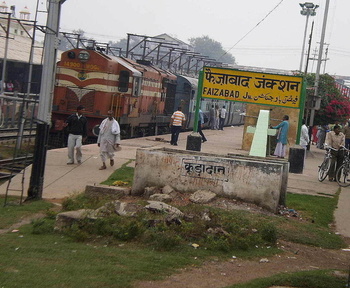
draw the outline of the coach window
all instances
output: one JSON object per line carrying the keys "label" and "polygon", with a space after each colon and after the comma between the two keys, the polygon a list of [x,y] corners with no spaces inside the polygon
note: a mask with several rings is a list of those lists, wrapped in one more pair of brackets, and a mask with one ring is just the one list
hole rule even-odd
{"label": "coach window", "polygon": [[139,96],[141,92],[141,88],[142,80],[140,77],[134,77],[133,86],[133,96]]}

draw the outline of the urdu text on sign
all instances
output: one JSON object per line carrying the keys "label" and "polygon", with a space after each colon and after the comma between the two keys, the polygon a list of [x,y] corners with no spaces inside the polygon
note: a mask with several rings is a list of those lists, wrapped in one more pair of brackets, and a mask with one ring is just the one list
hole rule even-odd
{"label": "urdu text on sign", "polygon": [[252,72],[228,69],[208,67],[204,67],[202,97],[207,98],[250,103],[281,106],[295,108],[299,108],[301,104],[302,83],[303,79],[302,77]]}

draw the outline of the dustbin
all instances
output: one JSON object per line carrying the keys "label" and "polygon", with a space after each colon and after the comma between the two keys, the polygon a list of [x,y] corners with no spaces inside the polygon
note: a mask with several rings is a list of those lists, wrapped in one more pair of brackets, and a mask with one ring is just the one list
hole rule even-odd
{"label": "dustbin", "polygon": [[198,151],[202,151],[201,150],[202,137],[198,134],[200,133],[193,133],[189,135],[188,134],[187,139],[186,150]]}
{"label": "dustbin", "polygon": [[289,158],[288,160],[290,164],[289,167],[289,172],[291,173],[302,174],[303,172],[304,164],[305,150],[303,147],[299,146],[296,146],[289,149]]}

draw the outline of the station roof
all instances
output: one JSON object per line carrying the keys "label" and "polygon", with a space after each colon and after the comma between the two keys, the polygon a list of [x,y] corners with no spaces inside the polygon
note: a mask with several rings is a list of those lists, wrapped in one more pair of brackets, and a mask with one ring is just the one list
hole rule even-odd
{"label": "station roof", "polygon": [[[12,35],[8,40],[7,60],[9,61],[25,63],[29,63],[30,59],[30,52],[32,41],[30,38],[23,36],[16,35]],[[41,58],[43,50],[42,48],[43,44],[36,41],[35,46],[40,48],[35,48],[33,58],[33,64],[41,65]],[[0,39],[0,59],[4,59],[5,53],[6,42],[6,38],[2,37]]]}

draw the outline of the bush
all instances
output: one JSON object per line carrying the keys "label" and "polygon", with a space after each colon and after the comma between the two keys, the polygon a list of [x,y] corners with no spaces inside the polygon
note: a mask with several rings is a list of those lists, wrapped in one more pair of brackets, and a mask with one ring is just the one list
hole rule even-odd
{"label": "bush", "polygon": [[55,221],[52,219],[47,218],[43,218],[41,219],[33,220],[32,223],[33,230],[32,231],[33,234],[49,234],[54,232],[54,225]]}
{"label": "bush", "polygon": [[261,238],[265,241],[272,245],[276,245],[277,241],[277,230],[275,226],[273,224],[269,223],[265,223],[261,228]]}

